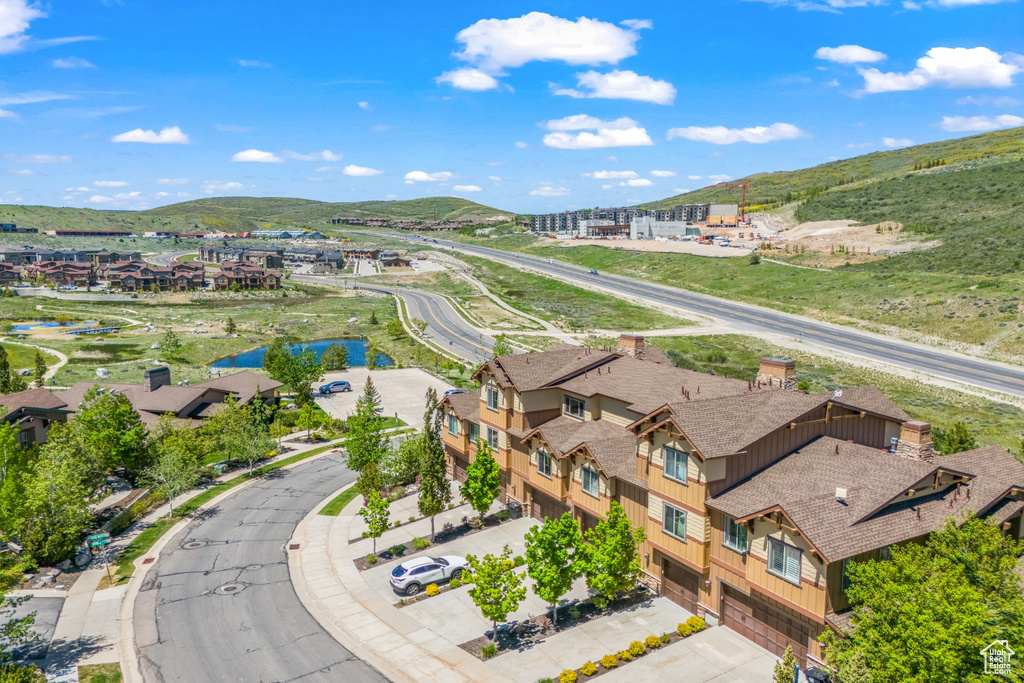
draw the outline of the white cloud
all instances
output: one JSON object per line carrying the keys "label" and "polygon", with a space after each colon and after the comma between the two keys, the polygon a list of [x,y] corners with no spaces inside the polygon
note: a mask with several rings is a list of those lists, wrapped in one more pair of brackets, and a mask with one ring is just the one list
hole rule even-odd
{"label": "white cloud", "polygon": [[209,194],[218,191],[232,191],[244,189],[244,185],[241,183],[233,181],[221,181],[204,181],[203,186],[204,191]]}
{"label": "white cloud", "polygon": [[619,185],[625,187],[646,187],[651,186],[654,184],[651,180],[643,178],[637,178],[620,182]]}
{"label": "white cloud", "polygon": [[1006,114],[992,117],[988,116],[975,116],[971,117],[957,116],[944,116],[939,126],[944,130],[950,132],[981,132],[1024,125],[1024,117]]}
{"label": "white cloud", "polygon": [[316,168],[314,172],[319,173],[329,172],[333,172],[339,170],[339,167],[335,166],[322,166],[317,168]]}
{"label": "white cloud", "polygon": [[241,126],[235,125],[230,125],[216,124],[216,130],[223,132],[240,132],[244,133],[251,132],[255,129],[252,127]]}
{"label": "white cloud", "polygon": [[29,38],[25,33],[34,19],[47,17],[46,13],[40,9],[36,3],[29,4],[28,0],[0,0],[0,54],[4,54],[18,51],[23,47],[23,43]]}
{"label": "white cloud", "polygon": [[456,192],[478,192],[483,191],[481,187],[474,185],[455,185],[452,189]]}
{"label": "white cloud", "polygon": [[[1015,63],[1009,53],[1002,56],[986,47],[968,48],[953,48],[937,47],[929,50],[924,57],[917,60],[916,68],[906,73],[892,72],[882,72],[875,68],[857,70],[864,78],[864,93],[871,93],[915,90],[931,87],[964,88],[979,88],[986,87],[1005,88],[1013,85],[1013,76],[1022,71],[1022,65]],[[1004,57],[1010,57],[1010,61],[1004,61]]]}
{"label": "white cloud", "polygon": [[1007,96],[993,97],[985,95],[977,97],[967,96],[957,99],[955,104],[964,105],[990,106],[998,108],[1006,108],[1020,106],[1024,101]]}
{"label": "white cloud", "polygon": [[653,22],[650,20],[628,19],[620,22],[620,24],[634,30],[649,29],[653,28]]}
{"label": "white cloud", "polygon": [[488,179],[494,182],[501,182],[503,178],[496,176],[491,175],[493,176],[488,176]]}
{"label": "white cloud", "polygon": [[725,181],[731,179],[731,176],[724,174],[714,174],[707,176],[709,180],[715,181],[716,182],[720,182]]}
{"label": "white cloud", "polygon": [[132,184],[127,181],[108,181],[103,180],[99,181],[95,181],[91,184],[95,187],[102,188],[107,188],[126,187]]}
{"label": "white cloud", "polygon": [[653,170],[649,173],[655,177],[673,177],[677,174],[675,172],[666,170]]}
{"label": "white cloud", "polygon": [[869,147],[873,146],[877,143],[871,142],[863,142],[861,143],[848,143],[844,148],[851,149],[857,149]]}
{"label": "white cloud", "polygon": [[395,194],[387,194],[386,197],[386,199],[397,199],[397,195]]}
{"label": "white cloud", "polygon": [[[551,120],[541,125],[554,132],[544,135],[543,141],[546,146],[562,149],[590,149],[612,147],[649,146],[654,144],[646,131],[635,121],[626,116],[612,121],[607,121],[586,115],[574,115],[559,119]],[[564,131],[584,131],[574,134]],[[596,129],[596,133],[588,132]]]}
{"label": "white cloud", "polygon": [[71,57],[54,59],[51,65],[55,68],[68,69],[93,68],[96,66],[84,58],[72,56]]}
{"label": "white cloud", "polygon": [[184,185],[190,183],[189,179],[185,178],[159,178],[156,182],[162,185]]}
{"label": "white cloud", "polygon": [[814,54],[815,58],[844,64],[861,63],[869,63],[883,61],[888,58],[884,53],[856,45],[842,45],[837,47],[821,47]]}
{"label": "white cloud", "polygon": [[605,190],[613,188],[613,185],[611,184],[604,184],[600,187]]}
{"label": "white cloud", "polygon": [[703,179],[703,176],[699,175],[689,175],[688,174],[687,179],[692,180],[699,180]]}
{"label": "white cloud", "polygon": [[517,141],[516,143],[515,141],[515,146],[519,149],[525,149],[528,147],[528,143],[521,141]]}
{"label": "white cloud", "polygon": [[24,163],[35,163],[39,164],[48,163],[69,163],[74,159],[69,155],[57,155],[35,154],[22,155],[12,154],[6,154],[5,159],[9,161],[16,161]]}
{"label": "white cloud", "polygon": [[584,173],[583,176],[601,180],[614,179],[626,179],[639,177],[637,173],[633,171],[595,171],[597,172]]}
{"label": "white cloud", "polygon": [[361,101],[357,103],[359,107],[360,108],[364,110],[369,110],[370,106],[368,102],[366,101]]}
{"label": "white cloud", "polygon": [[919,10],[926,6],[932,8],[953,8],[992,4],[999,4],[1005,2],[1014,2],[1017,0],[929,0],[919,3],[912,0],[904,0],[903,5],[904,9],[913,10]]}
{"label": "white cloud", "polygon": [[[59,100],[76,99],[71,95],[47,91],[28,91],[30,92],[16,93],[10,95],[0,96],[0,106],[32,104]],[[4,1],[0,0],[0,4]]]}
{"label": "white cloud", "polygon": [[35,175],[35,171],[28,169],[21,169],[8,172],[12,175],[19,176],[31,176]]}
{"label": "white cloud", "polygon": [[163,191],[159,192],[158,192],[153,196],[158,199],[162,199],[171,196],[171,193]]}
{"label": "white cloud", "polygon": [[723,126],[701,127],[694,126],[669,129],[667,136],[669,140],[679,137],[691,140],[707,142],[720,145],[726,145],[741,142],[760,144],[780,140],[788,140],[808,136],[805,132],[792,124],[776,122],[767,127],[763,126],[752,127],[741,129],[731,129]]}
{"label": "white cloud", "polygon": [[673,191],[674,192],[678,194],[682,194],[686,193],[691,192],[691,189],[687,188],[674,188]]}
{"label": "white cloud", "polygon": [[164,128],[158,133],[153,130],[145,130],[138,128],[115,136],[111,138],[111,142],[122,143],[175,144],[189,144],[189,137],[178,126]]}
{"label": "white cloud", "polygon": [[905,138],[900,138],[884,137],[882,140],[884,146],[891,148],[898,148],[910,146],[914,144],[913,140]]}
{"label": "white cloud", "polygon": [[303,161],[317,161],[336,162],[342,159],[342,154],[336,154],[329,150],[323,150],[323,151],[306,154],[302,154],[291,151],[286,151],[282,154],[291,159]]}
{"label": "white cloud", "polygon": [[247,68],[268,68],[272,65],[258,60],[253,60],[239,59],[237,61],[238,65]]}
{"label": "white cloud", "polygon": [[112,197],[108,197],[103,195],[93,195],[87,200],[91,203],[109,203],[113,201]]}
{"label": "white cloud", "polygon": [[617,70],[607,73],[600,73],[593,70],[577,74],[577,87],[585,90],[571,89],[557,89],[553,94],[581,98],[627,99],[666,105],[672,104],[676,95],[676,89],[671,83],[640,75],[630,70],[623,71]]}
{"label": "white cloud", "polygon": [[367,167],[359,166],[350,164],[344,167],[342,173],[347,176],[364,177],[382,175],[385,171]]}
{"label": "white cloud", "polygon": [[569,188],[562,187],[543,186],[530,191],[530,196],[557,197],[567,196],[570,192]]}
{"label": "white cloud", "polygon": [[428,173],[421,171],[410,171],[404,177],[405,181],[410,184],[417,182],[443,182],[448,180],[452,177],[452,173],[448,172],[442,172]]}
{"label": "white cloud", "polygon": [[263,151],[256,149],[249,149],[237,153],[231,157],[230,162],[240,162],[244,163],[248,162],[259,163],[279,163],[284,162],[282,158],[270,152]]}
{"label": "white cloud", "polygon": [[492,76],[476,68],[465,67],[443,73],[434,79],[438,84],[447,83],[458,89],[473,91],[485,91],[499,88],[499,82]]}
{"label": "white cloud", "polygon": [[756,0],[775,6],[791,6],[801,11],[822,11],[834,13],[839,13],[841,9],[882,5],[886,4],[885,0]]}

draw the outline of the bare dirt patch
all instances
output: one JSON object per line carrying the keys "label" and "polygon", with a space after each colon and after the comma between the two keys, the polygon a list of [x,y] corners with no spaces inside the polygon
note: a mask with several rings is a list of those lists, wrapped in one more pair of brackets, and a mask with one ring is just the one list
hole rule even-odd
{"label": "bare dirt patch", "polygon": [[920,241],[903,232],[901,224],[894,222],[885,222],[877,224],[858,225],[853,221],[845,220],[810,221],[779,233],[779,240],[783,245],[798,246],[814,251],[831,253],[841,247],[859,253],[881,255],[931,248],[941,243],[937,241]]}
{"label": "bare dirt patch", "polygon": [[[695,242],[685,241],[625,240],[575,239],[571,240],[549,240],[546,245],[568,248],[583,246],[598,246],[639,252],[682,253],[715,258],[742,257],[749,254],[750,250],[746,248],[723,247],[699,244]],[[724,233],[724,231],[715,230],[716,234]]]}

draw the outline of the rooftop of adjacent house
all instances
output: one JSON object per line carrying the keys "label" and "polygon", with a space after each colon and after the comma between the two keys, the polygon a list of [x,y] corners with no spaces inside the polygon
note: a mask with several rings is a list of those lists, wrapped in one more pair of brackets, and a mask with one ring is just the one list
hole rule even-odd
{"label": "rooftop of adjacent house", "polygon": [[[1024,487],[1024,466],[998,445],[943,457],[929,462],[900,457],[890,452],[822,436],[707,501],[707,506],[740,520],[778,508],[794,523],[807,540],[830,563],[870,550],[915,538],[939,528],[947,518],[969,511],[981,514],[1001,503],[1012,487]],[[941,472],[963,474],[967,482],[908,497],[904,494],[915,488],[922,490],[934,483]],[[842,501],[837,496],[837,489],[846,489]]]}
{"label": "rooftop of adjacent house", "polygon": [[221,376],[193,384],[193,386],[213,388],[233,393],[240,403],[246,403],[254,397],[257,391],[264,392],[278,389],[284,385],[280,382],[251,371],[243,371]]}
{"label": "rooftop of adjacent house", "polygon": [[594,420],[582,421],[576,418],[563,415],[544,423],[529,433],[543,440],[551,450],[554,457],[559,458],[582,448],[586,449],[595,460],[605,475],[629,482],[646,489],[648,484],[636,475],[637,440],[633,434],[621,426],[606,420]]}
{"label": "rooftop of adjacent house", "polygon": [[6,407],[8,413],[12,413],[23,408],[52,409],[58,409],[67,406],[67,402],[49,390],[42,388],[34,388],[24,391],[0,396],[0,406]]}
{"label": "rooftop of adjacent house", "polygon": [[468,420],[475,423],[479,423],[480,399],[480,395],[476,392],[461,392],[450,394],[444,397],[440,403],[448,404],[458,419],[463,420]]}

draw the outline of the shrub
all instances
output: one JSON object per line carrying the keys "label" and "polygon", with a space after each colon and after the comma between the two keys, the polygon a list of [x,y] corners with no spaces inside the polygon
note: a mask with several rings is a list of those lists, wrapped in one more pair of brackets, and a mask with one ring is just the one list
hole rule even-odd
{"label": "shrub", "polygon": [[372,565],[376,563],[378,559],[376,555],[371,553],[367,555],[366,559],[368,563]]}
{"label": "shrub", "polygon": [[577,672],[574,670],[568,669],[563,671],[559,676],[559,683],[576,683],[578,676]]}
{"label": "shrub", "polygon": [[430,542],[426,539],[419,537],[415,537],[412,542],[415,549],[418,550],[422,550],[429,546]]}
{"label": "shrub", "polygon": [[514,567],[518,567],[522,566],[526,564],[526,558],[522,555],[516,555],[513,560]]}
{"label": "shrub", "polygon": [[506,509],[502,509],[495,514],[495,518],[499,521],[507,521],[510,517],[510,512]]}
{"label": "shrub", "polygon": [[426,586],[425,591],[428,596],[432,597],[437,595],[441,592],[439,588],[436,584],[432,583]]}
{"label": "shrub", "polygon": [[600,611],[604,611],[607,609],[609,602],[604,596],[596,595],[590,598],[592,604]]}
{"label": "shrub", "polygon": [[454,503],[449,503],[447,507],[448,510],[450,510],[454,509],[455,505]]}
{"label": "shrub", "polygon": [[671,640],[671,634],[669,633],[665,633],[660,636],[660,641],[664,644],[668,644]]}
{"label": "shrub", "polygon": [[592,662],[587,661],[580,668],[580,673],[585,675],[590,676],[594,675],[597,671],[597,666]]}
{"label": "shrub", "polygon": [[686,620],[686,624],[690,626],[692,632],[698,632],[703,630],[706,628],[706,624],[704,620],[700,617],[696,616],[692,616]]}
{"label": "shrub", "polygon": [[395,528],[400,527],[402,522],[399,520],[395,520],[392,525],[394,529]]}
{"label": "shrub", "polygon": [[646,646],[643,642],[639,641],[633,641],[630,645],[628,650],[631,656],[638,657],[644,655],[646,652]]}
{"label": "shrub", "polygon": [[484,659],[489,659],[495,656],[498,650],[497,645],[493,643],[483,647],[481,651]]}
{"label": "shrub", "polygon": [[415,516],[409,516],[408,518],[408,522],[412,522],[415,521]]}
{"label": "shrub", "polygon": [[390,549],[390,553],[394,556],[402,556],[406,552],[407,548],[404,544],[399,544],[394,546]]}
{"label": "shrub", "polygon": [[618,660],[616,655],[609,654],[602,657],[600,661],[601,665],[606,669],[615,668],[618,664]]}
{"label": "shrub", "polygon": [[449,585],[450,589],[454,589],[459,588],[462,584],[461,580],[457,578],[450,579]]}
{"label": "shrub", "polygon": [[468,519],[468,523],[470,527],[474,529],[478,529],[483,526],[483,522],[478,517],[474,516],[474,517]]}
{"label": "shrub", "polygon": [[568,613],[570,617],[574,620],[578,620],[580,618],[581,614],[580,610],[578,606],[574,604],[568,609]]}
{"label": "shrub", "polygon": [[692,632],[692,628],[688,624],[684,623],[680,623],[677,627],[677,631],[680,636],[684,638],[689,636]]}
{"label": "shrub", "polygon": [[806,380],[800,380],[797,385],[797,390],[807,393],[810,389],[810,383]]}
{"label": "shrub", "polygon": [[619,660],[623,662],[627,662],[632,661],[633,657],[627,649],[623,651],[619,652],[617,656]]}
{"label": "shrub", "polygon": [[646,638],[645,643],[648,648],[652,649],[656,649],[661,646],[662,642],[661,638],[655,635],[651,635]]}

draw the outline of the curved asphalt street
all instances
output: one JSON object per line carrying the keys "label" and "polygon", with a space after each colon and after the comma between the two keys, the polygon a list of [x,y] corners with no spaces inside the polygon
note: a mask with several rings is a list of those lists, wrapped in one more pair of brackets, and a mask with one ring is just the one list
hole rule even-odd
{"label": "curved asphalt street", "polygon": [[336,278],[293,275],[292,279],[341,286],[349,286],[348,281],[357,288],[387,293],[401,297],[405,303],[409,317],[424,320],[427,324],[425,335],[428,340],[453,355],[475,363],[482,363],[490,358],[494,342],[493,338],[483,334],[465,320],[443,296],[406,287],[393,287],[371,284],[365,284],[354,278],[347,281]]}
{"label": "curved asphalt street", "polygon": [[[609,274],[591,274],[587,269],[558,262],[548,263],[546,259],[473,245],[433,239],[429,241],[458,251],[499,261],[565,279],[585,288],[601,288],[659,305],[665,305],[728,322],[738,330],[755,335],[767,333],[799,338],[806,342],[880,362],[982,388],[1024,397],[1024,368],[976,358],[880,335],[831,324],[766,308]],[[389,236],[417,242],[428,241],[424,238],[395,233],[385,233]]]}
{"label": "curved asphalt street", "polygon": [[144,681],[152,683],[234,681],[249,683],[317,682],[382,683],[388,680],[333,639],[304,608],[291,585],[285,546],[300,521],[327,496],[356,477],[345,467],[336,453],[276,473],[227,497],[220,506],[201,514],[183,531],[172,538],[147,575],[135,604],[135,632]]}

